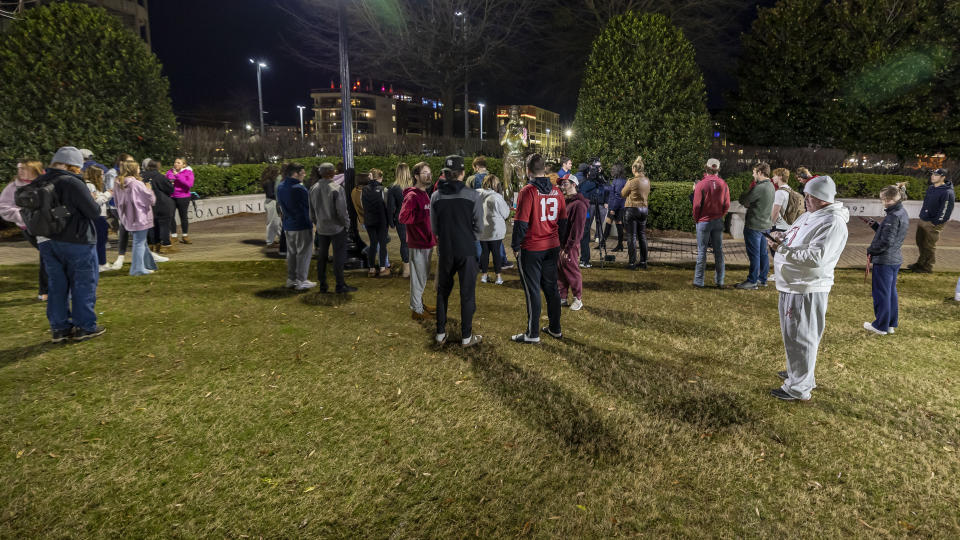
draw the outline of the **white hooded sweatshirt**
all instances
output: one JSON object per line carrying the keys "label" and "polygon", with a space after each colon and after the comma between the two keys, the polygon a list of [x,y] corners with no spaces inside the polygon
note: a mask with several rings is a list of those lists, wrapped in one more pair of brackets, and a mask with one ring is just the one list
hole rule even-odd
{"label": "white hooded sweatshirt", "polygon": [[774,260],[777,291],[799,294],[818,292],[829,292],[834,282],[834,270],[847,241],[848,235],[847,223],[849,219],[849,212],[841,202],[835,202],[815,212],[808,212],[801,215],[786,233],[784,243],[778,248]]}

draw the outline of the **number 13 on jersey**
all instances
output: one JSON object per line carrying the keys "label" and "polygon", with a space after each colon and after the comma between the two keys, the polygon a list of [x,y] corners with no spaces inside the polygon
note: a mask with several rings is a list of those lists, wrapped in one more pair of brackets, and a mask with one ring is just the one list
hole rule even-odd
{"label": "number 13 on jersey", "polygon": [[558,199],[551,197],[540,198],[540,221],[556,221],[558,216]]}

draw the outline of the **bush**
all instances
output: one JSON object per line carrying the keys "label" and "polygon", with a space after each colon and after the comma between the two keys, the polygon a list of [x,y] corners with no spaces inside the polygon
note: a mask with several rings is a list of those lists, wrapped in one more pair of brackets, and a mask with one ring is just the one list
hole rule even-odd
{"label": "bush", "polygon": [[[213,165],[202,165],[194,166],[195,180],[194,190],[203,197],[249,194],[263,192],[260,183],[260,176],[268,164],[239,164],[228,167],[220,167]],[[356,156],[354,160],[356,171],[362,174],[372,168],[377,168],[383,171],[385,185],[393,184],[396,166],[401,162],[406,162],[410,167],[421,161],[427,161],[436,179],[442,167],[443,157],[427,157],[415,155],[405,156]],[[334,156],[326,157],[309,157],[289,160],[304,165],[309,170],[325,162],[337,163],[341,158]],[[487,157],[488,171],[500,176],[502,172],[502,159]],[[469,158],[467,164],[467,177],[471,174]]]}
{"label": "bush", "polygon": [[175,121],[168,95],[168,81],[162,76],[160,63],[143,41],[102,8],[64,2],[28,9],[13,23],[0,41],[0,94],[4,97],[0,110],[0,162],[10,173],[16,160],[31,157],[47,161],[58,147],[68,145],[91,149],[103,161],[111,162],[120,152],[129,152],[137,156],[171,158],[178,144]]}
{"label": "bush", "polygon": [[[924,195],[928,184],[926,179],[899,175],[859,173],[834,173],[829,175],[835,181],[839,198],[855,198],[870,199],[877,198],[881,189],[886,186],[895,184],[899,182],[907,182],[907,194],[909,200],[923,200]],[[752,181],[752,175],[749,171],[730,176],[725,179],[730,188],[732,200],[736,200],[749,186]],[[801,185],[792,174],[789,185],[796,190],[801,190]]]}
{"label": "bush", "polygon": [[693,183],[665,182],[652,182],[649,198],[649,206],[648,227],[663,230],[676,230],[692,232],[696,229],[692,216],[692,206],[691,197],[693,193]]}
{"label": "bush", "polygon": [[581,161],[597,155],[608,166],[619,161],[628,167],[638,155],[642,154],[649,176],[660,181],[693,181],[704,164],[710,122],[706,107],[706,97],[702,75],[695,61],[693,46],[663,14],[629,12],[612,18],[603,32],[596,38],[580,91],[574,126],[573,153]]}

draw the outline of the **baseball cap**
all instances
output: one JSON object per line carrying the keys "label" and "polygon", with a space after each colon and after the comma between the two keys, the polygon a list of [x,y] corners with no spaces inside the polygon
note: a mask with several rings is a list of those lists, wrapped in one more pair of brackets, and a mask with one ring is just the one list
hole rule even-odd
{"label": "baseball cap", "polygon": [[82,156],[85,160],[87,159],[91,159],[94,155],[91,150],[83,148],[79,150]]}
{"label": "baseball cap", "polygon": [[455,172],[463,171],[465,167],[464,166],[464,160],[462,156],[456,155],[448,155],[444,160],[443,168],[448,169]]}
{"label": "baseball cap", "polygon": [[948,172],[945,168],[939,168],[931,172],[933,175],[944,176],[946,176]]}
{"label": "baseball cap", "polygon": [[713,169],[714,168],[719,169],[720,165],[720,161],[718,159],[714,158],[709,158],[706,163],[706,167],[709,168]]}

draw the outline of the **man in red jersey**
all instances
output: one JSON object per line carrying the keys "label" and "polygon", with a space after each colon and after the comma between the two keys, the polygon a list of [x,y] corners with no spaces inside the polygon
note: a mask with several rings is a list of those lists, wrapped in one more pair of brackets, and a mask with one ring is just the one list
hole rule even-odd
{"label": "man in red jersey", "polygon": [[541,306],[540,294],[542,290],[547,302],[549,326],[541,329],[556,339],[562,339],[560,322],[561,314],[561,301],[558,289],[558,258],[561,233],[565,233],[567,224],[566,204],[563,194],[553,185],[545,174],[544,158],[539,154],[531,154],[526,161],[528,184],[519,192],[513,230],[512,247],[517,261],[526,300],[527,314],[526,332],[512,336],[513,341],[526,344],[539,343]]}

